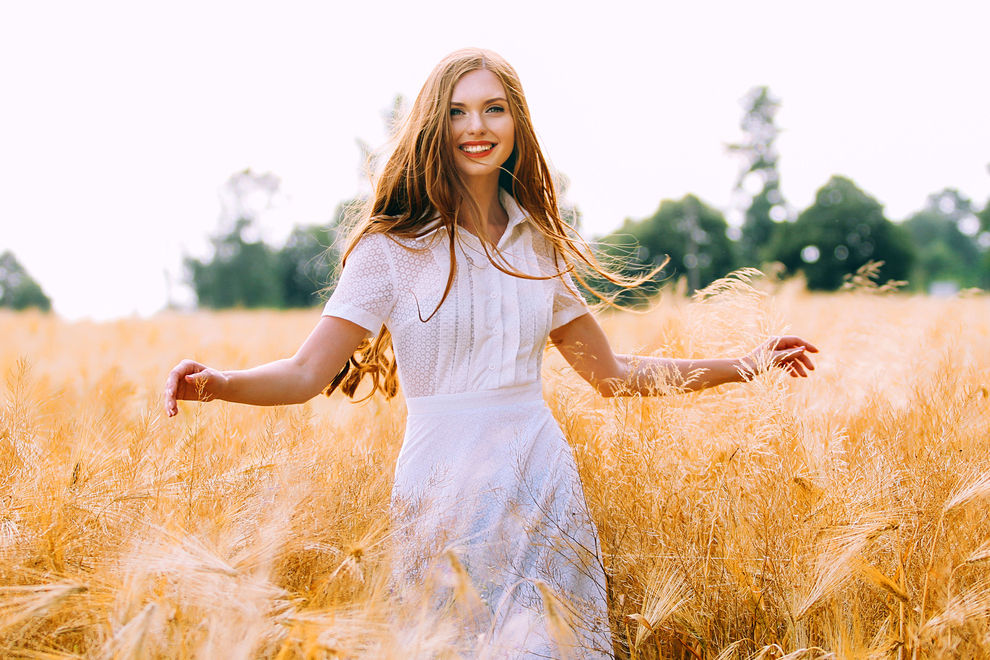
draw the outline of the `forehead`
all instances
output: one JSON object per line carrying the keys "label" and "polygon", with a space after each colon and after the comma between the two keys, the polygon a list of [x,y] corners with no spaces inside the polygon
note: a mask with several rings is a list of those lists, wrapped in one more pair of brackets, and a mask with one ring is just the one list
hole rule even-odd
{"label": "forehead", "polygon": [[465,102],[471,100],[485,100],[499,97],[506,98],[505,89],[498,77],[488,69],[478,69],[465,74],[456,82],[452,91],[452,102]]}

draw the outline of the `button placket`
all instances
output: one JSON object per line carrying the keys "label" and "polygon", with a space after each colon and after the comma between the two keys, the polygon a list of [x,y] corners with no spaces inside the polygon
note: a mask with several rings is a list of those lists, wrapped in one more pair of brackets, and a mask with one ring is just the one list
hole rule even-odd
{"label": "button placket", "polygon": [[494,268],[490,270],[493,274],[488,284],[490,288],[486,308],[486,314],[490,321],[495,322],[499,314],[498,295],[498,271]]}
{"label": "button placket", "polygon": [[[499,291],[501,273],[496,268],[492,267],[489,271],[488,283],[489,291],[487,298],[486,313],[489,323],[490,330],[497,333],[502,321],[500,318]],[[495,374],[498,368],[497,358],[494,354],[488,368],[490,373]],[[494,347],[496,352],[499,350],[497,341]]]}

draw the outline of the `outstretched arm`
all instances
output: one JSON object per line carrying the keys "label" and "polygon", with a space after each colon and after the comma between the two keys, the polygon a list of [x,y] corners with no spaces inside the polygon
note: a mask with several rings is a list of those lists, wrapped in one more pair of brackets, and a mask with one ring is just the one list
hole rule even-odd
{"label": "outstretched arm", "polygon": [[784,368],[793,376],[805,377],[815,367],[808,354],[819,351],[814,346],[797,337],[790,336],[770,338],[755,350],[743,357],[733,358],[691,360],[615,354],[597,320],[589,312],[552,331],[549,338],[575,370],[603,396],[641,395],[652,396],[672,391],[693,391],[732,382],[742,382],[767,369],[777,367]]}
{"label": "outstretched arm", "polygon": [[190,360],[183,360],[171,370],[165,384],[165,410],[170,417],[178,413],[178,399],[208,401],[214,399],[257,405],[279,405],[305,402],[322,391],[345,364],[367,333],[364,328],[352,322],[337,317],[323,316],[293,357],[274,361],[251,369],[235,371],[220,371]]}

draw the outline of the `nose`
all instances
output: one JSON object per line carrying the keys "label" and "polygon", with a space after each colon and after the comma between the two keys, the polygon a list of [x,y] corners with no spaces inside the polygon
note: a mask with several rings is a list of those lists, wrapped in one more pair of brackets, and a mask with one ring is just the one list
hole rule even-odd
{"label": "nose", "polygon": [[474,134],[484,133],[485,129],[482,113],[473,112],[469,113],[468,122],[468,129],[469,133]]}

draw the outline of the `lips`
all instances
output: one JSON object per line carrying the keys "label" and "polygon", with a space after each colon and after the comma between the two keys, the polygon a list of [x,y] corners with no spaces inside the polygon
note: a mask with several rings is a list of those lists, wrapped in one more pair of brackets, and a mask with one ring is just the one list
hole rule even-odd
{"label": "lips", "polygon": [[472,158],[480,158],[485,156],[491,152],[495,147],[495,143],[484,141],[474,141],[470,142],[461,143],[458,147],[463,154]]}

